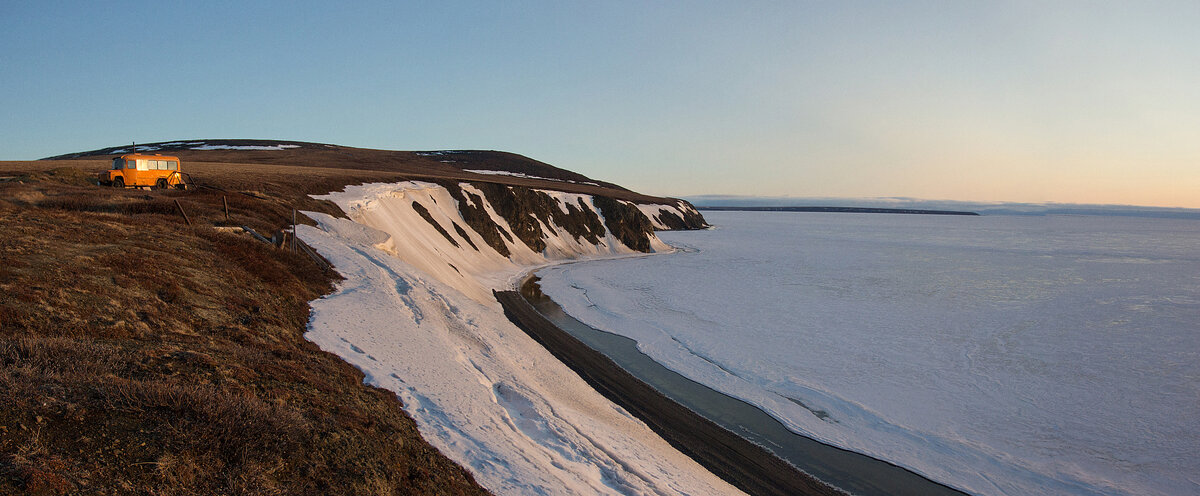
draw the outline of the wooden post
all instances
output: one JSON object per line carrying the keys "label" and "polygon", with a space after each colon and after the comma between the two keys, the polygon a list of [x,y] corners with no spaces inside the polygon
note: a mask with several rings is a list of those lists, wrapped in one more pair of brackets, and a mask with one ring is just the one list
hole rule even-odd
{"label": "wooden post", "polygon": [[189,227],[193,225],[191,222],[179,201],[176,199],[174,201]]}
{"label": "wooden post", "polygon": [[293,220],[293,226],[291,244],[292,251],[295,252],[296,250],[296,210],[292,208]]}
{"label": "wooden post", "polygon": [[223,195],[223,201],[224,209],[225,221],[229,223],[229,209],[227,201],[227,197]]}
{"label": "wooden post", "polygon": [[242,226],[243,231],[250,234],[251,236],[260,241],[265,243],[272,244],[272,241],[266,238],[252,229],[248,226]]}

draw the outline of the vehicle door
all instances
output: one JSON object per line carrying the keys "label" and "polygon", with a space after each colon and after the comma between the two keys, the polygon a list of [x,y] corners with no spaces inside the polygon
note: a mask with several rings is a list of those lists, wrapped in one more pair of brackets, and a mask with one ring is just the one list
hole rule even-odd
{"label": "vehicle door", "polygon": [[136,159],[126,159],[124,169],[122,172],[123,179],[126,186],[133,186],[136,179]]}
{"label": "vehicle door", "polygon": [[[135,181],[130,184],[141,186],[152,184],[152,178],[150,178],[148,159],[137,159],[136,162]],[[151,181],[147,181],[148,177]]]}

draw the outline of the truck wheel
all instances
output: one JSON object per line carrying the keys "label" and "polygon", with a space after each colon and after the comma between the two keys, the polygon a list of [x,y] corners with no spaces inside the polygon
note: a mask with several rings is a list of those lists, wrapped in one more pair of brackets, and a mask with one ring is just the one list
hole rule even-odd
{"label": "truck wheel", "polygon": [[118,176],[113,180],[112,185],[115,188],[124,188],[125,186],[124,182],[123,177]]}
{"label": "truck wheel", "polygon": [[156,184],[155,189],[167,189],[168,187],[168,183],[166,179],[161,178],[156,181]]}

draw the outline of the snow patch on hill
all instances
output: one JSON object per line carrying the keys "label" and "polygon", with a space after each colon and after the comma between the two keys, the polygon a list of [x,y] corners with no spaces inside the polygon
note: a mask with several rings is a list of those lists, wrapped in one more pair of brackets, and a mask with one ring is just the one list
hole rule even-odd
{"label": "snow patch on hill", "polygon": [[[137,153],[144,153],[168,150],[186,149],[203,151],[220,150],[253,151],[281,151],[287,149],[300,148],[300,145],[285,144],[265,145],[241,145],[209,144],[203,141],[194,141],[188,142],[178,141],[164,143],[137,145],[131,148]],[[129,149],[122,148],[109,151],[110,154],[120,154],[129,153]]]}
{"label": "snow patch on hill", "polygon": [[279,151],[291,148],[299,148],[299,145],[288,145],[284,144],[272,145],[216,145],[207,144],[190,148],[192,150],[245,150],[268,151]]}
{"label": "snow patch on hill", "polygon": [[[587,185],[598,186],[598,184],[594,182],[581,182],[569,180],[543,177],[516,172],[497,170],[488,170],[464,169],[464,172],[487,175],[502,175],[514,177],[562,182],[577,184],[583,184]],[[453,160],[444,160],[440,162],[448,162],[453,163]]]}
{"label": "snow patch on hill", "polygon": [[[470,470],[482,486],[498,494],[738,494],[736,490],[667,444],[645,425],[595,391],[506,318],[490,290],[508,288],[530,268],[573,259],[638,255],[608,232],[595,244],[569,234],[564,227],[539,221],[546,247],[540,251],[529,249],[479,190],[467,183],[459,184],[471,206],[483,208],[499,228],[507,232],[508,258],[496,251],[464,220],[457,201],[445,187],[431,182],[356,185],[323,197],[339,205],[351,219],[309,212],[319,226],[298,226],[297,235],[328,259],[344,278],[334,293],[315,301],[306,338],[363,370],[366,382],[396,392],[430,444]],[[583,204],[600,213],[589,195],[545,191],[563,212]],[[671,248],[652,236],[652,249],[662,252]]]}

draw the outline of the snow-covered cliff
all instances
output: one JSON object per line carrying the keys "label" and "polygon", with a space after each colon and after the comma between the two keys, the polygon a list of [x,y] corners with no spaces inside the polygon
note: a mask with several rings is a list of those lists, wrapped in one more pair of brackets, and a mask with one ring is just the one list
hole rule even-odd
{"label": "snow-covered cliff", "polygon": [[323,197],[339,205],[350,219],[308,212],[319,226],[299,226],[297,235],[324,255],[345,278],[334,293],[314,302],[307,338],[365,371],[367,382],[396,392],[428,441],[470,470],[484,487],[498,494],[732,494],[739,492],[670,446],[641,422],[588,387],[586,383],[506,319],[490,291],[511,288],[520,276],[535,267],[581,258],[627,256],[671,250],[654,235],[654,229],[672,227],[672,217],[698,228],[704,221],[686,202],[650,206],[602,197],[483,183],[406,183],[353,186]]}
{"label": "snow-covered cliff", "polygon": [[485,183],[452,183],[407,182],[398,184],[373,184],[349,187],[343,192],[322,197],[336,202],[355,222],[376,230],[374,246],[413,265],[425,274],[451,286],[478,301],[492,301],[491,290],[508,288],[509,279],[525,269],[553,262],[584,257],[611,256],[670,250],[653,233],[654,226],[634,203],[600,197]]}

